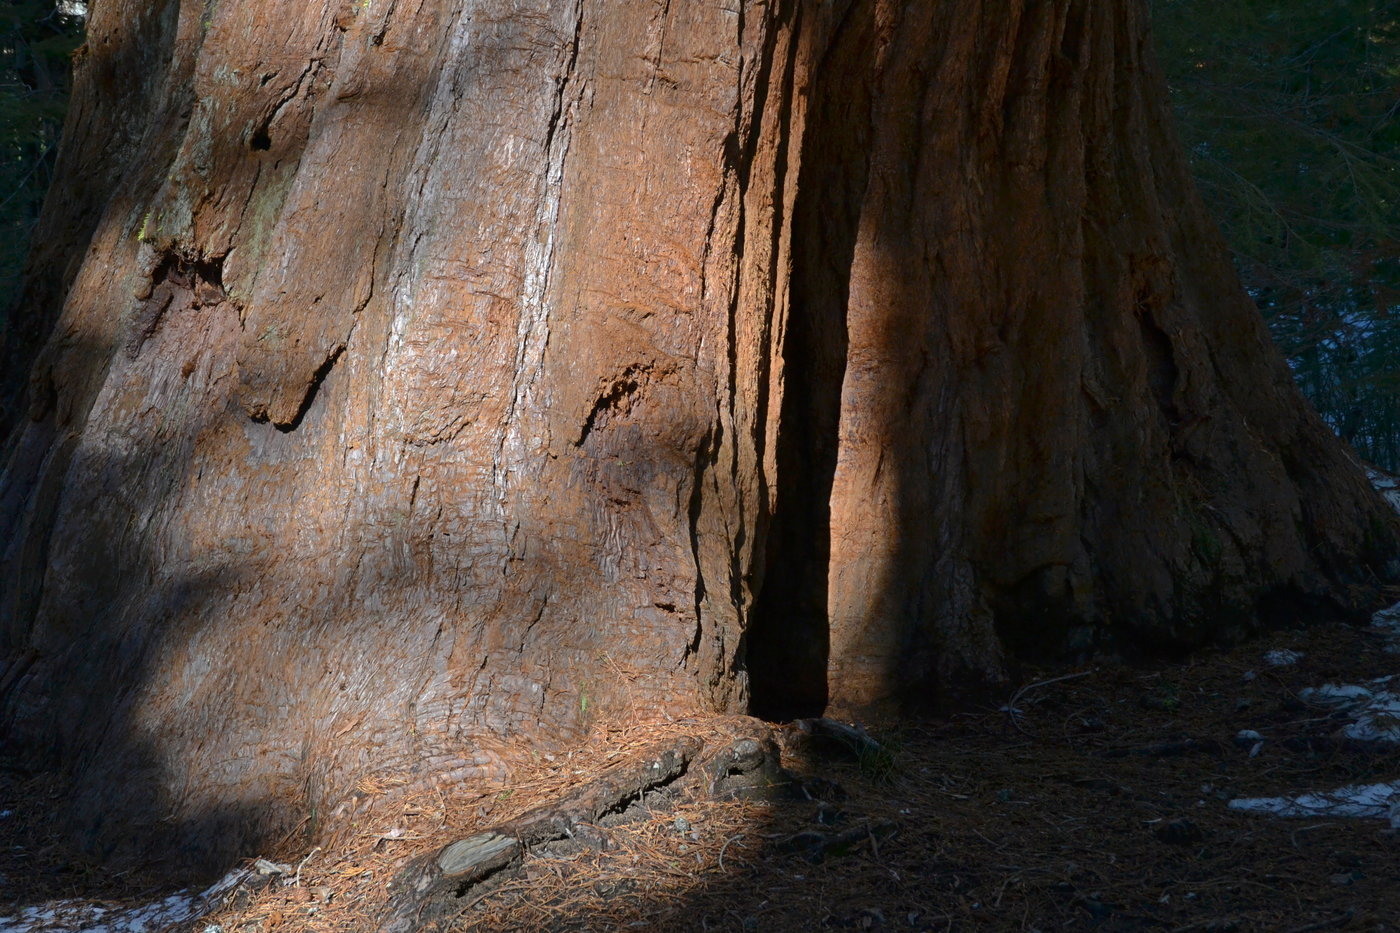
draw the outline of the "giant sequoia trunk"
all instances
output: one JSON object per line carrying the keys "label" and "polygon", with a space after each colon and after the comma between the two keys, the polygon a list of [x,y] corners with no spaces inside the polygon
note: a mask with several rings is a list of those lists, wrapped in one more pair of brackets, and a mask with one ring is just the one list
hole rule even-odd
{"label": "giant sequoia trunk", "polygon": [[74,823],[97,853],[191,850],[206,865],[305,819],[314,827],[365,776],[490,780],[521,746],[566,742],[594,717],[752,708],[765,714],[893,709],[1000,675],[1017,652],[1190,645],[1303,609],[1364,610],[1396,549],[1396,527],[1346,453],[1301,401],[1197,201],[1170,133],[1141,0],[686,0],[346,0],[339,8],[300,0],[107,0],[94,5],[61,167],[11,353],[46,337],[9,440],[0,507],[3,716],[13,742],[75,776]]}

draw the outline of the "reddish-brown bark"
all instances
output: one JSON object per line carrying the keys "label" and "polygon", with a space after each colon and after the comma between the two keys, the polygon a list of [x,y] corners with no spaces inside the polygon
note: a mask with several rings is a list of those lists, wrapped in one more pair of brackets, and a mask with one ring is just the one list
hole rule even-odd
{"label": "reddish-brown bark", "polygon": [[[636,711],[886,709],[1002,673],[1006,652],[1192,644],[1296,608],[1360,611],[1397,548],[1394,522],[1343,449],[1301,401],[1201,209],[1170,135],[1139,0],[742,2],[371,0],[334,7],[269,0],[110,2],[94,6],[60,184],[44,222],[56,238],[34,263],[30,330],[58,321],[32,372],[29,415],[12,432],[0,505],[4,716],[16,743],[51,753],[77,777],[76,821],[99,853],[190,850],[208,864],[302,820],[315,829],[363,777],[390,772],[428,781],[493,777],[520,745],[566,742],[592,718]],[[142,106],[120,107],[139,74]]]}

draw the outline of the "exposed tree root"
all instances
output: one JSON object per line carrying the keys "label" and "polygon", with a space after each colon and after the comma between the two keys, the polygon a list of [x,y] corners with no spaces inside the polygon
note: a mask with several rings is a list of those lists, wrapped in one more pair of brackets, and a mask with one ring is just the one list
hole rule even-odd
{"label": "exposed tree root", "polygon": [[380,933],[407,933],[438,928],[505,881],[518,875],[526,858],[533,852],[557,855],[567,850],[607,847],[607,841],[597,824],[606,818],[623,823],[652,793],[682,799],[782,796],[800,793],[796,779],[782,769],[778,744],[770,727],[755,720],[746,734],[708,747],[702,739],[687,735],[661,742],[609,769],[571,793],[487,831],[458,840],[409,863],[396,877],[379,927]]}

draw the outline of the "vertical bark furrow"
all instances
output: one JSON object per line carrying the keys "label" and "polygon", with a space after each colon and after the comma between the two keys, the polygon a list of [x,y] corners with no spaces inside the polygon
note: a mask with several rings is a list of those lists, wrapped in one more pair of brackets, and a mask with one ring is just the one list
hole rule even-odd
{"label": "vertical bark furrow", "polygon": [[846,319],[851,266],[859,234],[860,212],[870,168],[878,32],[872,5],[852,3],[837,23],[813,17],[803,24],[807,46],[822,56],[805,89],[809,107],[802,129],[795,200],[792,206],[792,255],[788,286],[788,319],[782,347],[782,399],[778,425],[775,469],[779,484],[767,540],[763,586],[756,599],[747,634],[746,652],[753,709],[761,715],[789,718],[817,713],[826,708],[831,630],[829,576],[833,535],[840,532],[832,507],[842,386],[849,348]]}

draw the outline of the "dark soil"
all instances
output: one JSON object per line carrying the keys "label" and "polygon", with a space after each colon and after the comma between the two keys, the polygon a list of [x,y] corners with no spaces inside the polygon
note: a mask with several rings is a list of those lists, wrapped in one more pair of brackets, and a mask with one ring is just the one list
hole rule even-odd
{"label": "dark soil", "polygon": [[48,775],[33,775],[6,758],[0,758],[0,816],[0,930],[6,930],[4,917],[14,915],[20,908],[58,899],[80,898],[106,902],[140,904],[161,896],[170,889],[160,879],[134,871],[113,873],[74,853],[59,827],[65,799],[61,783]]}
{"label": "dark soil", "polygon": [[[785,763],[805,779],[807,801],[689,803],[649,797],[620,817],[602,820],[591,843],[531,855],[518,877],[466,898],[451,928],[478,930],[926,930],[1277,931],[1400,930],[1400,836],[1382,819],[1280,819],[1228,810],[1232,797],[1279,795],[1400,778],[1400,750],[1341,739],[1342,716],[1299,699],[1300,690],[1330,681],[1354,683],[1400,671],[1400,655],[1386,654],[1378,632],[1322,625],[1152,668],[1113,665],[1029,675],[1012,711],[990,708],[875,732],[886,752],[844,762],[799,755]],[[307,860],[299,882],[287,878],[241,897],[192,927],[236,931],[373,929],[389,878],[407,858],[515,814],[584,779],[590,765],[661,732],[704,731],[715,724],[678,723],[601,732],[589,748],[499,791],[393,798]],[[140,878],[115,878],[78,867],[48,835],[46,815],[63,801],[46,798],[43,784],[0,773],[9,816],[0,821],[5,899],[16,906],[67,896],[149,897]],[[1305,656],[1291,667],[1269,667],[1262,657],[1271,648],[1290,648]],[[1234,742],[1244,728],[1264,735],[1262,748]]]}

